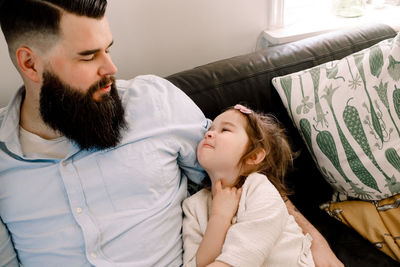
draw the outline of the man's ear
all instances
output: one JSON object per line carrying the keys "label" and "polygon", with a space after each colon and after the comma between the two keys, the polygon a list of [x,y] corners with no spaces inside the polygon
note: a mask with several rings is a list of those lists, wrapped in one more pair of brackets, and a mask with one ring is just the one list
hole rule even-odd
{"label": "man's ear", "polygon": [[41,73],[39,73],[38,69],[39,59],[37,54],[31,49],[25,46],[20,46],[16,51],[16,60],[21,72],[25,74],[26,78],[27,77],[34,82],[39,83],[41,80]]}
{"label": "man's ear", "polygon": [[256,165],[263,161],[266,156],[266,151],[262,148],[257,148],[253,153],[247,160],[246,158],[246,164],[252,165]]}

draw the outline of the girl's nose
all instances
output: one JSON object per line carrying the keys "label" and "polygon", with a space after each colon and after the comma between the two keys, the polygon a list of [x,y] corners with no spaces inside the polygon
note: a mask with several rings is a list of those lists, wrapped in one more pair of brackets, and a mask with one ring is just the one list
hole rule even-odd
{"label": "girl's nose", "polygon": [[207,131],[205,135],[206,138],[213,138],[215,134],[214,131]]}

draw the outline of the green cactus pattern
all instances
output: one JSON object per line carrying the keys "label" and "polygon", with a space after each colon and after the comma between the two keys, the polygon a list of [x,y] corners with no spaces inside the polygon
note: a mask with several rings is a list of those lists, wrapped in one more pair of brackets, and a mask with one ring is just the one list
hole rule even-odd
{"label": "green cactus pattern", "polygon": [[292,120],[293,120],[293,117],[291,105],[291,98],[292,84],[292,80],[291,76],[286,76],[280,79],[280,81],[281,85],[286,97],[288,105],[289,114]]}
{"label": "green cactus pattern", "polygon": [[[400,171],[400,157],[397,152],[394,148],[388,148],[385,152],[385,154],[386,158],[391,165],[395,168],[396,168],[399,173]],[[397,182],[394,176],[390,178],[386,178],[387,185],[386,183],[385,187],[389,187],[388,188],[392,194],[392,195],[396,194],[400,192],[400,182]]]}
{"label": "green cactus pattern", "polygon": [[361,78],[359,74],[357,72],[356,76],[353,75],[352,70],[352,69],[348,60],[348,58],[345,58],[346,60],[347,65],[349,70],[349,72],[352,78],[348,83],[348,87],[353,90],[357,90],[358,87],[361,86]]}
{"label": "green cactus pattern", "polygon": [[385,154],[386,158],[391,165],[395,168],[396,168],[399,173],[400,171],[400,157],[397,152],[394,148],[388,148],[385,152]]}
{"label": "green cactus pattern", "polygon": [[332,98],[334,93],[339,87],[333,88],[332,89],[332,85],[324,89],[326,94],[320,97],[325,98],[332,113],[338,132],[339,136],[345,152],[348,163],[353,172],[358,178],[361,182],[369,187],[381,192],[378,187],[375,180],[369,172],[364,166],[356,153],[349,143],[344,134],[339,124],[335,113],[333,107],[332,102]]}
{"label": "green cactus pattern", "polygon": [[374,45],[376,46],[371,47],[369,55],[369,61],[371,74],[378,78],[382,70],[382,69],[384,62],[383,54],[381,49],[379,45]]}
{"label": "green cactus pattern", "polygon": [[371,195],[370,194],[374,192],[370,191],[366,191],[363,187],[359,187],[358,185],[351,181],[349,183],[353,191],[355,196],[361,199],[372,199]]}
{"label": "green cactus pattern", "polygon": [[299,120],[299,123],[301,132],[306,143],[313,158],[314,158],[315,162],[318,162],[313,149],[312,142],[312,131],[310,122],[307,119],[303,118]]}
{"label": "green cactus pattern", "polygon": [[319,131],[317,135],[316,136],[316,141],[318,146],[322,152],[330,161],[336,169],[341,175],[347,183],[350,183],[350,180],[345,173],[342,168],[340,164],[340,159],[339,161],[338,153],[334,139],[332,135],[329,131]]}
{"label": "green cactus pattern", "polygon": [[332,164],[341,175],[344,179],[351,187],[355,195],[362,199],[370,199],[371,197],[369,193],[373,192],[366,192],[363,188],[359,187],[347,177],[340,164],[340,162],[334,139],[329,131],[322,131],[317,133],[316,140],[317,144],[320,149],[325,156],[329,159]]}
{"label": "green cactus pattern", "polygon": [[389,64],[387,68],[389,74],[391,78],[395,81],[399,81],[400,79],[400,61],[396,61],[390,54],[389,57]]}
{"label": "green cactus pattern", "polygon": [[320,67],[316,67],[311,69],[310,72],[313,84],[314,92],[314,103],[315,107],[316,119],[314,118],[315,123],[316,121],[317,127],[320,123],[323,126],[328,126],[328,123],[325,117],[326,115],[323,111],[320,103],[318,90],[319,88],[320,71]]}
{"label": "green cactus pattern", "polygon": [[398,181],[394,178],[396,177],[391,177],[393,178],[386,179],[386,183],[385,187],[389,187],[388,188],[392,195],[398,194],[400,191],[400,182],[396,182]]}
{"label": "green cactus pattern", "polygon": [[[395,86],[395,90],[393,92],[393,100],[395,111],[399,119],[400,119],[400,88],[397,88],[396,84]],[[399,135],[400,137],[400,134]]]}
{"label": "green cactus pattern", "polygon": [[[399,136],[400,136],[400,131],[397,126],[397,123],[395,122],[390,109],[389,105],[389,101],[387,96],[388,86],[388,82],[384,83],[383,83],[381,79],[379,86],[374,86],[372,87],[376,90],[381,101],[384,105],[387,110],[389,115],[396,130]],[[399,92],[400,94],[400,89]],[[399,96],[400,98],[400,95]],[[400,99],[399,100],[400,102]],[[395,107],[396,109],[396,106]]]}
{"label": "green cactus pattern", "polygon": [[345,78],[342,76],[337,76],[338,74],[338,63],[336,62],[333,66],[333,67],[328,68],[326,63],[325,65],[326,73],[327,78],[330,79],[336,80],[339,79],[343,79],[341,80],[345,81]]}
{"label": "green cactus pattern", "polygon": [[[326,169],[325,167],[321,166],[320,170],[324,175],[328,182],[332,184],[336,184],[337,182],[333,174]],[[337,189],[337,191],[343,194],[346,194],[346,192],[342,186],[338,186]]]}
{"label": "green cactus pattern", "polygon": [[362,79],[364,87],[364,90],[367,96],[369,103],[370,113],[371,115],[372,125],[376,133],[380,139],[382,144],[383,144],[384,140],[383,132],[377,115],[373,106],[371,98],[367,89],[366,80],[363,65],[363,61],[364,53],[358,53],[353,56],[356,64],[356,66]]}
{"label": "green cactus pattern", "polygon": [[357,110],[354,106],[350,106],[349,101],[353,99],[351,98],[347,101],[345,109],[343,113],[343,119],[345,123],[348,130],[355,140],[360,146],[364,152],[373,163],[376,168],[384,175],[387,180],[389,177],[381,168],[377,162],[374,156],[368,143],[368,141],[363,128],[359,114]]}
{"label": "green cactus pattern", "polygon": [[381,101],[388,110],[389,110],[389,104],[387,95],[388,83],[389,82],[383,83],[381,79],[379,86],[374,86],[372,87],[376,90]]}
{"label": "green cactus pattern", "polygon": [[299,79],[302,96],[302,100],[300,105],[297,106],[296,111],[297,114],[302,114],[300,113],[307,114],[313,107],[313,103],[309,101],[310,97],[304,95],[304,91],[302,79],[301,75],[299,75]]}

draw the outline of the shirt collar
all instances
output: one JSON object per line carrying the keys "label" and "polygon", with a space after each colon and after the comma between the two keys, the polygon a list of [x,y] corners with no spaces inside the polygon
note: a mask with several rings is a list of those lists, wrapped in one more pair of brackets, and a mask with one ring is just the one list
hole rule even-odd
{"label": "shirt collar", "polygon": [[23,85],[16,93],[12,99],[9,103],[8,106],[3,109],[0,113],[0,124],[1,122],[0,131],[0,142],[4,142],[7,145],[8,149],[12,151],[17,154],[21,154],[21,151],[19,142],[18,133],[20,117],[20,109],[22,101],[25,95],[25,88]]}
{"label": "shirt collar", "polygon": [[[24,158],[23,155],[19,138],[19,133],[20,111],[22,102],[25,96],[25,88],[23,85],[16,93],[12,99],[9,103],[4,109],[0,110],[0,142],[3,142],[9,151],[22,158]],[[70,155],[77,153],[80,149],[73,141],[73,145],[69,154]]]}

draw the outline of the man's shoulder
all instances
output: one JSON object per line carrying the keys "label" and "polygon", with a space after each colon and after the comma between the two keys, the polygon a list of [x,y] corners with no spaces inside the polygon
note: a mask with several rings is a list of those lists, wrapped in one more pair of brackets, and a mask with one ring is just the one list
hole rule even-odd
{"label": "man's shoulder", "polygon": [[141,116],[145,116],[150,117],[154,120],[163,121],[164,124],[168,123],[172,121],[182,123],[192,123],[196,121],[203,123],[206,127],[209,122],[204,122],[205,118],[203,113],[193,101],[191,98],[169,81],[161,77],[153,75],[141,75],[129,80],[117,80],[116,83],[118,91],[125,109],[130,110],[129,114],[137,113]]}
{"label": "man's shoulder", "polygon": [[169,102],[174,103],[183,101],[187,102],[189,98],[185,93],[169,81],[161,77],[154,75],[141,75],[129,80],[117,80],[116,84],[119,94],[124,102],[132,100],[134,98],[140,98],[142,101],[147,99],[158,102],[164,103]]}
{"label": "man's shoulder", "polygon": [[156,88],[172,87],[176,87],[174,85],[167,80],[161,77],[154,75],[140,75],[128,80],[121,80],[123,79],[116,80],[116,85],[118,89],[124,91],[124,90],[137,89],[137,90],[142,89],[150,88],[154,89],[152,91]]}

